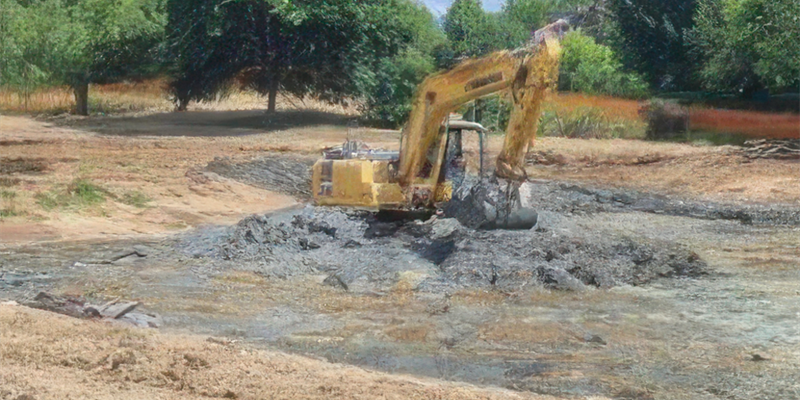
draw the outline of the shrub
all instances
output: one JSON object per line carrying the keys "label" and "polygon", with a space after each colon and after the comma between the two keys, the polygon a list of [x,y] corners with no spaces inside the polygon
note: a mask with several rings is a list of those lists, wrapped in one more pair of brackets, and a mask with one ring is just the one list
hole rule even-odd
{"label": "shrub", "polygon": [[564,112],[554,109],[548,109],[543,112],[540,122],[538,134],[542,136],[551,136],[586,139],[641,138],[643,134],[641,127],[634,121],[628,121],[608,117],[602,109],[591,107],[583,107]]}
{"label": "shrub", "polygon": [[648,93],[647,84],[640,75],[630,72],[624,72],[622,64],[614,53],[609,47],[596,43],[594,38],[584,35],[579,30],[570,32],[565,36],[562,42],[562,54],[559,75],[559,86],[561,90],[581,92],[589,94],[600,94],[630,98],[645,98]]}
{"label": "shrub", "polygon": [[639,111],[647,123],[646,138],[652,140],[668,140],[685,137],[689,130],[689,113],[687,109],[675,103],[661,100],[652,100]]}

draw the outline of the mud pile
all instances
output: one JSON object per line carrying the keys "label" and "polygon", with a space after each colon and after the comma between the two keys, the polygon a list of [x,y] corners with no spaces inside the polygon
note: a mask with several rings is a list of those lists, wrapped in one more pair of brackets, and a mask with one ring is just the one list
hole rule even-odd
{"label": "mud pile", "polygon": [[707,273],[707,265],[693,252],[671,243],[657,243],[584,228],[565,215],[545,212],[541,220],[534,229],[522,231],[478,231],[464,227],[455,219],[431,219],[427,221],[380,222],[373,214],[348,212],[309,206],[302,210],[246,218],[235,226],[212,233],[206,232],[183,242],[185,251],[198,258],[208,258],[218,270],[234,269],[251,271],[270,278],[287,278],[304,274],[326,275],[325,283],[356,293],[382,294],[402,284],[421,291],[448,292],[466,288],[494,288],[510,292],[527,287],[546,287],[569,290],[582,290],[585,286],[610,287],[623,284],[642,285],[658,278],[701,275]]}

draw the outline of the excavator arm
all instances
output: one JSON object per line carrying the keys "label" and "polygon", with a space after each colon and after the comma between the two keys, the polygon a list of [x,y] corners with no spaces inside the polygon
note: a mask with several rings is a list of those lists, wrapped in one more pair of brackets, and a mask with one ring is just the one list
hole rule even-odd
{"label": "excavator arm", "polygon": [[[567,26],[563,20],[536,31],[529,45],[516,50],[496,52],[480,59],[464,61],[453,69],[430,77],[421,84],[415,98],[410,119],[403,130],[400,153],[362,148],[358,143],[349,141],[339,149],[331,149],[313,166],[312,191],[318,205],[347,206],[376,211],[403,212],[445,206],[447,215],[455,216],[468,227],[528,228],[535,222],[536,212],[519,207],[518,185],[525,177],[523,158],[536,132],[542,103],[546,92],[557,80],[560,38]],[[446,175],[463,166],[447,148],[451,144],[460,147],[460,130],[482,127],[461,123],[450,126],[450,131],[459,132],[453,135],[441,129],[445,118],[460,106],[472,100],[500,91],[508,91],[512,100],[512,110],[503,147],[496,161],[496,182],[481,182],[473,186],[461,182],[455,187]],[[497,185],[501,181],[505,182],[504,188]],[[455,158],[447,162],[448,155]]]}
{"label": "excavator arm", "polygon": [[487,95],[510,89],[513,107],[502,150],[497,160],[496,176],[504,179],[519,180],[526,178],[522,164],[525,153],[537,130],[539,116],[545,93],[557,80],[558,62],[560,51],[559,40],[568,26],[565,21],[561,20],[535,32],[528,46],[511,51],[497,52],[479,59],[465,61],[451,70],[427,78],[420,86],[412,107],[412,114],[404,129],[397,178],[402,188],[413,184],[431,147],[439,136],[441,123],[449,114],[463,104]]}

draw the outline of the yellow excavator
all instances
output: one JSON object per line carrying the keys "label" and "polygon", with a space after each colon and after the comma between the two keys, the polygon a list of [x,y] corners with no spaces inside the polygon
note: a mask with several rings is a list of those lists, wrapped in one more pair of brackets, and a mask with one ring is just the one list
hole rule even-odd
{"label": "yellow excavator", "polygon": [[[315,202],[320,205],[353,207],[374,211],[409,211],[441,208],[453,200],[461,180],[451,178],[463,175],[464,162],[461,158],[461,131],[467,130],[485,131],[479,124],[462,121],[444,121],[452,112],[469,102],[502,91],[510,91],[512,109],[503,147],[496,161],[494,185],[498,187],[505,185],[505,189],[494,189],[509,198],[525,178],[524,157],[536,133],[542,103],[548,90],[557,82],[561,38],[568,27],[565,21],[560,20],[535,32],[526,47],[510,51],[500,51],[478,59],[465,60],[450,70],[429,77],[418,87],[410,118],[402,131],[399,152],[367,150],[359,142],[349,141],[335,151],[329,151],[313,166],[312,187]],[[513,227],[513,220],[530,220],[530,213],[521,212],[519,203],[506,199],[506,206],[493,205],[490,212],[477,212],[488,215],[473,226]],[[494,203],[486,198],[477,202]],[[521,228],[529,225],[523,221]]]}

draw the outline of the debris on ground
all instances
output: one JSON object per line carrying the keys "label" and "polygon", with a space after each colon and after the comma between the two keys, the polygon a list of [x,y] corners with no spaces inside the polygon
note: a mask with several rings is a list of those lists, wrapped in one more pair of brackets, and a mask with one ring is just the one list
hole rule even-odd
{"label": "debris on ground", "polygon": [[45,292],[39,292],[33,300],[24,304],[30,307],[67,315],[76,318],[86,318],[119,321],[133,326],[142,327],[158,328],[161,324],[160,318],[155,314],[133,311],[142,303],[121,301],[117,299],[101,305],[88,304],[84,299],[74,296],[59,296]]}
{"label": "debris on ground", "polygon": [[762,139],[758,140],[749,140],[744,143],[743,151],[746,157],[753,159],[800,159],[800,139]]}

